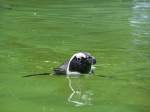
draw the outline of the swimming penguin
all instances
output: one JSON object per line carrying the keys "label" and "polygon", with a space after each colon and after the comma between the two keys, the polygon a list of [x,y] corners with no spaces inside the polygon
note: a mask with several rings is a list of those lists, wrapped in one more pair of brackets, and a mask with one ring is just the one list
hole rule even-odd
{"label": "swimming penguin", "polygon": [[95,57],[93,57],[90,53],[84,52],[78,52],[80,53],[75,53],[70,59],[66,61],[61,65],[58,68],[54,68],[53,70],[53,74],[56,75],[76,75],[85,74],[89,74],[93,72],[93,67],[94,69],[93,65],[96,64],[96,60]]}

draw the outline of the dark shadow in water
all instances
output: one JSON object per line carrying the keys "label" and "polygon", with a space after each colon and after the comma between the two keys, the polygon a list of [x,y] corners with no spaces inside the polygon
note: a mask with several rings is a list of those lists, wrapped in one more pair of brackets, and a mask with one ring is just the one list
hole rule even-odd
{"label": "dark shadow in water", "polygon": [[[37,74],[33,74],[22,76],[23,77],[28,77],[37,76],[41,76],[50,75],[50,73],[39,73]],[[94,75],[98,77],[109,78],[115,78],[113,76],[109,76],[101,75]],[[60,75],[55,75],[58,76]],[[84,75],[79,75],[82,76]],[[65,74],[64,76],[66,76]],[[62,75],[61,74],[61,76],[62,76]]]}
{"label": "dark shadow in water", "polygon": [[28,77],[37,76],[41,76],[50,75],[50,73],[40,73],[38,74],[33,74],[22,76],[24,77]]}
{"label": "dark shadow in water", "polygon": [[110,76],[100,75],[94,75],[98,77],[109,78],[116,78],[114,76]]}

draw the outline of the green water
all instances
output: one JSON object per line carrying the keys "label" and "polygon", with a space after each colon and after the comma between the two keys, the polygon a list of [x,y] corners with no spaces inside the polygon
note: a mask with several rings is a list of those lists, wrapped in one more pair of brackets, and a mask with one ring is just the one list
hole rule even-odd
{"label": "green water", "polygon": [[[150,112],[150,30],[150,0],[0,0],[0,112]],[[89,52],[96,57],[97,61],[95,75],[90,77],[86,76],[68,79],[64,76],[39,76],[24,78],[21,76],[40,73],[51,72],[52,68],[56,67],[69,57],[74,53],[80,51],[84,51]]]}

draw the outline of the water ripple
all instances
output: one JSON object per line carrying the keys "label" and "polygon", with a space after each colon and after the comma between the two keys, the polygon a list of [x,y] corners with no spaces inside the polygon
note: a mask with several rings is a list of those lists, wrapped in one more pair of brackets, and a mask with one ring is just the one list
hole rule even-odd
{"label": "water ripple", "polygon": [[146,44],[147,39],[143,39],[143,37],[145,38],[149,38],[150,34],[149,30],[150,31],[149,27],[150,25],[150,2],[143,1],[143,2],[139,0],[134,0],[134,1],[133,5],[134,4],[132,8],[132,12],[133,16],[129,19],[129,23],[132,28],[133,29],[132,34],[135,38],[133,41],[133,43],[138,44],[136,43],[141,44]]}

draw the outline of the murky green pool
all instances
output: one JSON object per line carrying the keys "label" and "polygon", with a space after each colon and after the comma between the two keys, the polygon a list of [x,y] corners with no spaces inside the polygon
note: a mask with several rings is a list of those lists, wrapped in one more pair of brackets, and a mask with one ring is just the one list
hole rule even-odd
{"label": "murky green pool", "polygon": [[[150,0],[68,0],[0,0],[0,112],[149,112],[150,110]],[[60,64],[74,53],[80,51],[87,51],[94,55],[97,59],[95,75],[91,76],[75,77],[66,78],[65,76],[45,76],[47,75],[24,78],[21,76],[32,74],[51,72],[52,69]]]}

